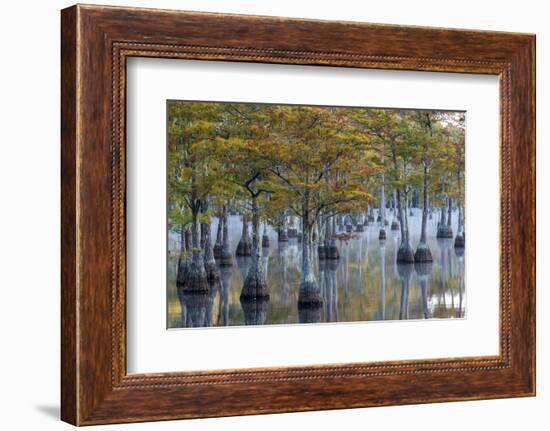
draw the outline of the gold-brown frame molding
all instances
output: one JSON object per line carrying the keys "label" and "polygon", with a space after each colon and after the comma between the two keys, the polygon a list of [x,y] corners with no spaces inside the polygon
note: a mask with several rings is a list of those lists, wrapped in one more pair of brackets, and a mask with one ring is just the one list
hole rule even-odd
{"label": "gold-brown frame molding", "polygon": [[[62,419],[76,425],[388,405],[535,395],[535,39],[534,35],[232,15],[79,5],[62,10]],[[500,77],[501,156],[500,283],[500,352],[498,356],[254,369],[126,375],[126,269],[125,264],[126,134],[126,58],[138,56],[187,59],[333,66],[363,68],[492,74]]]}

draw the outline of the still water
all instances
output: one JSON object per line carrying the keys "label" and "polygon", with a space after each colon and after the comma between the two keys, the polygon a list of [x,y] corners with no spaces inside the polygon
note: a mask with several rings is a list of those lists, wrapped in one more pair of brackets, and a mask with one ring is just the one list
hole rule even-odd
{"label": "still water", "polygon": [[[239,297],[250,259],[246,257],[234,258],[234,266],[221,268],[221,283],[208,294],[179,297],[176,286],[177,253],[169,252],[168,265],[167,308],[169,328],[279,324],[445,318],[460,318],[465,316],[466,299],[464,277],[464,254],[454,252],[454,239],[436,239],[438,213],[434,213],[432,219],[428,221],[428,242],[434,260],[431,265],[395,264],[395,258],[400,241],[400,232],[387,229],[387,241],[378,241],[379,223],[373,223],[365,227],[365,232],[353,233],[354,239],[337,241],[340,259],[335,261],[319,261],[315,255],[313,260],[316,277],[322,291],[323,307],[318,310],[298,310],[297,305],[300,279],[301,245],[296,239],[290,239],[288,243],[277,243],[277,233],[268,227],[270,246],[263,249],[263,262],[270,291],[270,301],[252,304],[241,304]],[[230,216],[229,221],[229,237],[231,250],[235,250],[241,235],[242,223],[239,216]],[[411,244],[415,250],[420,235],[421,211],[415,208],[410,218]],[[176,236],[169,235],[169,250],[177,250]],[[457,211],[453,215],[453,233],[457,228]],[[212,232],[216,233],[217,219],[213,219]]]}

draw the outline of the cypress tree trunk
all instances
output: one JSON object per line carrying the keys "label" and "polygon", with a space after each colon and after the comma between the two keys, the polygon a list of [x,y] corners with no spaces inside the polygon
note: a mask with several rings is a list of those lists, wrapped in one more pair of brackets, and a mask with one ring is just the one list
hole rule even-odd
{"label": "cypress tree trunk", "polygon": [[354,222],[354,218],[351,214],[347,214],[345,217],[345,223],[346,231],[351,232]]}
{"label": "cypress tree trunk", "polygon": [[268,253],[264,253],[262,257],[262,262],[264,274],[264,276],[267,282],[268,273],[269,261],[269,255]]}
{"label": "cypress tree trunk", "polygon": [[408,223],[405,209],[403,207],[401,193],[401,189],[397,188],[397,200],[398,210],[401,228],[401,243],[398,250],[396,260],[399,263],[410,263],[414,262],[414,253],[411,247],[409,242]]}
{"label": "cypress tree trunk", "polygon": [[334,238],[335,230],[336,225],[334,216],[332,216],[327,224],[328,230],[327,235],[326,258],[335,260],[340,258],[339,252],[336,243],[335,236]]}
{"label": "cypress tree trunk", "polygon": [[385,181],[385,177],[383,173],[382,172],[381,179],[382,183],[381,187],[380,208],[380,219],[381,225],[379,233],[379,240],[384,240],[386,239],[386,235],[385,224],[386,223],[385,210],[386,203],[385,198],[385,187],[384,183]]}
{"label": "cypress tree trunk", "polygon": [[318,246],[318,256],[319,260],[325,260],[327,257],[327,251],[328,237],[330,229],[329,224],[329,219],[327,216],[323,221],[318,224],[322,227],[321,230],[325,230],[320,235]]}
{"label": "cypress tree trunk", "polygon": [[303,307],[298,310],[299,319],[299,323],[319,323],[321,320],[321,315],[322,307]]}
{"label": "cypress tree trunk", "polygon": [[259,209],[257,203],[257,197],[252,197],[252,262],[248,269],[240,297],[241,301],[249,299],[269,298],[266,280],[261,259],[261,255],[260,222]]}
{"label": "cypress tree trunk", "polygon": [[301,278],[299,292],[298,307],[303,308],[307,307],[316,308],[321,307],[323,302],[321,296],[320,289],[313,270],[311,258],[312,236],[312,225],[310,221],[309,206],[309,194],[306,190],[304,199],[302,217],[304,236],[302,243],[302,265]]}
{"label": "cypress tree trunk", "polygon": [[200,225],[200,245],[202,252],[203,250],[203,255],[206,254],[206,239],[207,235],[206,233],[207,227],[207,223],[201,222]]}
{"label": "cypress tree trunk", "polygon": [[183,225],[184,224],[180,225],[180,250],[178,258],[178,268],[181,261],[184,258],[185,254],[185,230]]}
{"label": "cypress tree trunk", "polygon": [[228,226],[227,211],[227,207],[224,205],[222,212],[222,217],[221,221],[223,226],[222,229],[222,240],[221,253],[219,261],[219,265],[224,267],[228,267],[233,265],[233,258],[229,248]]}
{"label": "cypress tree trunk", "polygon": [[211,223],[205,223],[204,233],[205,237],[204,244],[204,261],[205,269],[208,281],[212,287],[220,278],[220,273],[215,260],[212,246],[211,241]]}
{"label": "cypress tree trunk", "polygon": [[223,236],[222,238],[223,232],[223,221],[222,214],[219,214],[217,229],[216,237],[216,241],[213,250],[214,258],[218,260],[221,256],[222,244]]}
{"label": "cypress tree trunk", "polygon": [[457,235],[456,235],[454,244],[455,248],[464,248],[465,244],[464,223],[464,217],[463,212],[464,210],[462,206],[459,206],[458,212],[459,210],[458,218],[459,216],[458,225],[458,230]]}
{"label": "cypress tree trunk", "polygon": [[290,239],[297,238],[297,228],[295,227],[295,223],[294,216],[290,216],[287,232],[288,238]]}
{"label": "cypress tree trunk", "polygon": [[409,264],[398,264],[398,270],[402,285],[400,306],[399,319],[401,320],[408,319],[408,309],[409,287],[412,273],[413,269],[413,265]]}
{"label": "cypress tree trunk", "polygon": [[391,229],[392,231],[396,231],[400,230],[400,226],[399,226],[396,201],[397,201],[397,194],[396,189],[393,189],[393,197],[392,201],[393,215],[393,220],[391,225]]}
{"label": "cypress tree trunk", "polygon": [[452,198],[449,198],[448,201],[448,211],[447,226],[451,231],[451,238],[452,236]]}
{"label": "cypress tree trunk", "polygon": [[463,207],[461,204],[461,173],[458,169],[458,188],[459,192],[458,203],[458,224],[457,233],[454,244],[455,248],[465,247],[464,223],[464,215],[463,211],[464,211]]}
{"label": "cypress tree trunk", "polygon": [[437,233],[437,238],[452,238],[453,234],[451,224],[451,220],[452,220],[451,216],[452,206],[451,200],[448,196],[445,198],[445,202],[441,209],[441,220],[438,226]]}
{"label": "cypress tree trunk", "polygon": [[204,261],[201,249],[198,216],[198,208],[192,208],[192,224],[191,228],[192,248],[192,257],[187,275],[187,279],[184,287],[186,291],[200,292],[204,292],[208,291],[208,286],[207,277],[204,264]]}
{"label": "cypress tree trunk", "polygon": [[356,227],[356,232],[364,232],[364,217],[363,213],[360,213],[358,216]]}
{"label": "cypress tree trunk", "polygon": [[186,231],[182,224],[180,231],[180,255],[178,259],[177,274],[176,280],[178,288],[184,288],[187,281],[187,276],[189,268],[190,261],[189,256],[187,249],[187,239]]}
{"label": "cypress tree trunk", "polygon": [[282,219],[282,223],[278,231],[278,242],[288,242],[288,235],[286,223],[286,215],[283,215]]}
{"label": "cypress tree trunk", "polygon": [[432,255],[427,243],[427,230],[428,208],[428,193],[427,166],[424,166],[423,189],[423,209],[422,216],[421,233],[420,242],[415,253],[414,260],[417,262],[430,262],[433,260]]}
{"label": "cypress tree trunk", "polygon": [[269,242],[269,237],[267,233],[267,223],[264,223],[264,226],[262,240],[262,247],[264,247],[268,248],[270,243]]}
{"label": "cypress tree trunk", "polygon": [[246,215],[247,214],[243,214],[242,219],[243,224],[242,227],[242,234],[236,250],[236,256],[251,256],[251,247],[250,240],[248,232],[248,219]]}
{"label": "cypress tree trunk", "polygon": [[403,213],[405,230],[407,238],[407,242],[410,246],[410,230],[409,228],[408,217],[406,209],[409,208],[409,201],[407,196],[405,192],[404,206]]}
{"label": "cypress tree trunk", "polygon": [[185,247],[187,256],[191,256],[192,248],[192,238],[191,231],[188,227],[185,231]]}
{"label": "cypress tree trunk", "polygon": [[385,296],[386,284],[385,275],[386,277],[385,270],[385,243],[380,243],[380,265],[381,281],[380,279],[381,285],[381,296],[380,300],[381,302],[380,319],[385,321]]}

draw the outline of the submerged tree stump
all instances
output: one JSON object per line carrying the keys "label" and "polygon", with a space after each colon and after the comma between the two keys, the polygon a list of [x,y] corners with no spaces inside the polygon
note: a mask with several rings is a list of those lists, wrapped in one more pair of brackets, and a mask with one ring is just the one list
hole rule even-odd
{"label": "submerged tree stump", "polygon": [[205,262],[205,269],[208,283],[211,284],[216,282],[220,280],[220,273],[219,269],[214,260],[209,260],[211,261]]}
{"label": "submerged tree stump", "polygon": [[414,253],[410,245],[406,244],[401,244],[398,250],[396,260],[399,263],[414,263]]}
{"label": "submerged tree stump", "polygon": [[215,244],[213,248],[213,255],[215,259],[217,259],[221,256],[223,239],[223,216],[218,219],[218,222],[216,238]]}
{"label": "submerged tree stump", "polygon": [[453,231],[451,226],[448,226],[440,223],[437,230],[436,238],[453,238]]}
{"label": "submerged tree stump", "polygon": [[180,256],[178,263],[176,280],[177,286],[182,288],[185,284],[187,279],[187,275],[189,268],[190,263],[190,259],[185,257]]}
{"label": "submerged tree stump", "polygon": [[465,239],[464,235],[460,234],[458,235],[457,235],[455,239],[454,246],[456,248],[464,248],[465,246]]}
{"label": "submerged tree stump", "polygon": [[314,307],[298,307],[299,323],[320,323],[321,319],[322,306],[318,306]]}
{"label": "submerged tree stump", "polygon": [[267,282],[265,276],[261,270],[259,266],[252,266],[248,268],[241,293],[240,297],[241,301],[244,300],[248,300],[269,299],[269,294]]}
{"label": "submerged tree stump", "polygon": [[217,260],[218,265],[222,267],[229,267],[233,265],[233,257],[231,253],[228,248],[229,247],[222,247],[221,253],[219,258]]}
{"label": "submerged tree stump", "polygon": [[185,277],[185,281],[182,285],[183,290],[186,292],[209,292],[209,287],[208,280],[203,261],[198,262],[191,260],[186,271]]}
{"label": "submerged tree stump", "polygon": [[240,297],[241,301],[245,300],[269,299],[270,296],[268,291],[268,287],[266,281],[261,281],[250,279],[247,277],[243,286]]}
{"label": "submerged tree stump", "polygon": [[329,245],[331,246],[326,247],[326,259],[331,259],[335,260],[340,258],[339,252],[337,246],[334,244]]}
{"label": "submerged tree stump", "polygon": [[245,238],[241,238],[241,239],[238,244],[235,255],[240,256],[250,256],[251,254],[251,250],[252,246],[250,241],[249,240]]}
{"label": "submerged tree stump", "polygon": [[300,287],[298,302],[298,309],[311,308],[315,308],[322,307],[323,301],[319,285],[314,281],[307,281],[305,282],[301,282]]}
{"label": "submerged tree stump", "polygon": [[417,248],[414,257],[414,261],[419,263],[422,262],[432,262],[433,260],[432,254],[430,249],[429,248],[426,243],[420,243]]}

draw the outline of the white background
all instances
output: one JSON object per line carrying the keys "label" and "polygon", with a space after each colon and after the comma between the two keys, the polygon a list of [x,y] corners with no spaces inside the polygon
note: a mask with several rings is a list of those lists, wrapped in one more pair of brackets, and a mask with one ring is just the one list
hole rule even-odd
{"label": "white background", "polygon": [[[71,3],[63,1],[4,2],[0,19],[2,62],[0,69],[0,190],[2,201],[0,216],[0,285],[2,292],[0,319],[2,340],[0,398],[1,404],[0,427],[11,430],[28,429],[53,430],[71,428],[57,420],[59,405],[59,111],[59,9]],[[545,430],[550,422],[549,321],[550,296],[544,291],[550,276],[548,267],[550,232],[547,222],[550,216],[550,201],[544,185],[550,183],[550,171],[541,169],[550,163],[550,152],[544,144],[548,140],[550,108],[548,53],[550,49],[549,15],[543,1],[463,1],[459,2],[417,1],[360,2],[355,0],[324,1],[268,0],[245,1],[227,0],[168,1],[138,0],[112,2],[105,0],[101,3],[181,9],[365,21],[387,23],[532,32],[537,33],[538,201],[538,272],[537,307],[538,397],[532,398],[320,412],[99,427],[95,429],[194,430],[273,430],[301,428],[322,430],[375,428],[385,430],[401,429],[429,431],[487,429],[510,430],[526,429]]]}
{"label": "white background", "polygon": [[[499,219],[499,82],[497,76],[396,71],[365,70],[345,68],[233,63],[141,58],[129,60],[127,81],[128,131],[127,155],[128,193],[127,204],[128,372],[132,373],[339,363],[469,356],[498,355],[499,299],[499,225],[493,221]],[[350,106],[365,106],[459,110],[466,111],[466,220],[469,239],[466,252],[466,318],[399,322],[361,322],[315,325],[277,325],[187,330],[166,330],[166,189],[166,99],[210,100]],[[215,346],[223,355],[205,353],[204,345]]]}

